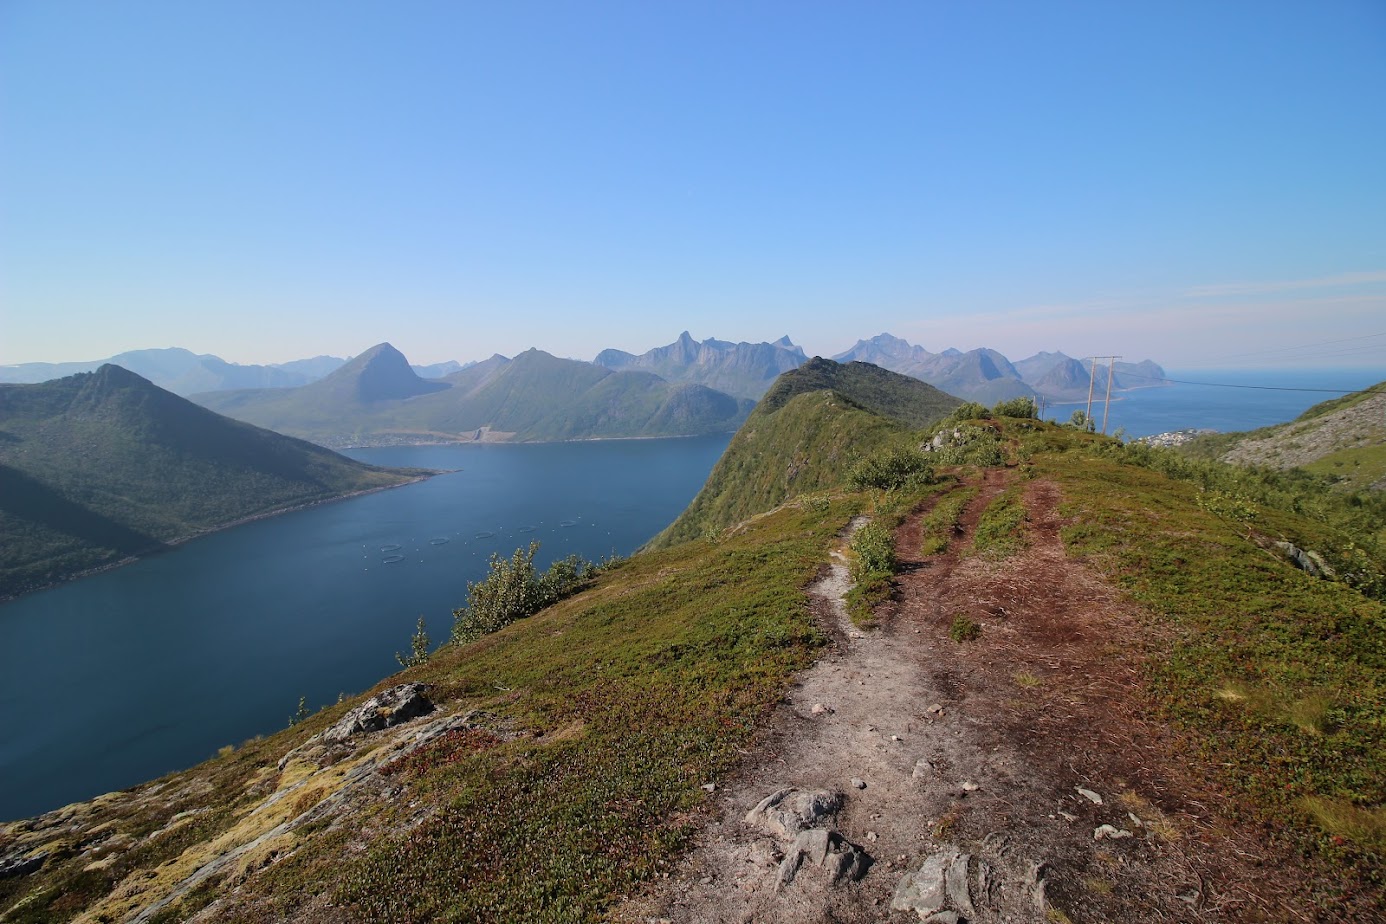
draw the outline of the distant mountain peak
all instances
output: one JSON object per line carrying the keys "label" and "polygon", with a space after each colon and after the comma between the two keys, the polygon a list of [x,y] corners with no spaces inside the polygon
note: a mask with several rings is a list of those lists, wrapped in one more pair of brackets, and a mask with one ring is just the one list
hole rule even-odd
{"label": "distant mountain peak", "polygon": [[447,383],[422,379],[414,371],[403,354],[386,341],[368,349],[319,382],[324,389],[333,390],[344,387],[354,390],[355,398],[363,403],[403,399],[449,388]]}

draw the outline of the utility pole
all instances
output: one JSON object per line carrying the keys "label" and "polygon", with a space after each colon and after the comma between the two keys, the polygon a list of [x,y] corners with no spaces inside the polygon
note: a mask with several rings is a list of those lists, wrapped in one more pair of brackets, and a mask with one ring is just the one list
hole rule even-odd
{"label": "utility pole", "polygon": [[1121,357],[1116,356],[1107,357],[1108,361],[1108,371],[1106,395],[1104,402],[1104,413],[1102,433],[1105,436],[1107,432],[1108,414],[1112,386],[1113,382],[1115,361]]}
{"label": "utility pole", "polygon": [[1088,400],[1085,412],[1085,424],[1091,430],[1095,429],[1092,422],[1092,409],[1097,365],[1099,360],[1105,360],[1108,368],[1107,383],[1104,401],[1104,411],[1102,433],[1106,435],[1111,392],[1113,384],[1115,361],[1121,358],[1120,356],[1112,356],[1100,357],[1094,356],[1091,361],[1091,365]]}
{"label": "utility pole", "polygon": [[1096,371],[1097,357],[1093,357],[1090,374],[1090,384],[1084,420],[1084,426],[1091,429],[1091,411],[1093,396],[1093,390]]}

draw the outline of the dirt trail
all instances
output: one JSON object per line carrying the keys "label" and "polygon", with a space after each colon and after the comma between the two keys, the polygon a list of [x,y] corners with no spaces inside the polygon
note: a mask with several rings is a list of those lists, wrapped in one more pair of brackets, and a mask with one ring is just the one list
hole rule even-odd
{"label": "dirt trail", "polygon": [[[828,653],[800,677],[741,775],[717,792],[717,804],[696,848],[676,872],[613,911],[616,921],[681,922],[1107,922],[1316,920],[1264,867],[1276,865],[1257,841],[1223,821],[1166,730],[1143,723],[1135,706],[1140,661],[1157,641],[1149,624],[1101,579],[1065,556],[1059,537],[1058,488],[1043,481],[1025,483],[1028,548],[1000,562],[969,554],[980,512],[1008,486],[1010,472],[989,470],[946,553],[919,559],[921,513],[911,516],[896,534],[902,565],[897,597],[874,630],[857,630],[840,602],[848,580],[841,552],[810,591],[816,614],[835,639]],[[840,798],[837,810],[804,825],[837,833],[813,845],[749,812],[785,787]],[[959,614],[981,625],[977,640],[956,642],[948,629]]]}

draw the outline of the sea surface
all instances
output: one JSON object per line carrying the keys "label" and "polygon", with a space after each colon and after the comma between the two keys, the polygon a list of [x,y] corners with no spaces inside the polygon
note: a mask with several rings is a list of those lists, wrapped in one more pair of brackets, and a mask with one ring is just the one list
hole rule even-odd
{"label": "sea surface", "polygon": [[[1291,420],[1313,405],[1342,395],[1344,391],[1364,388],[1386,379],[1386,369],[1310,370],[1239,370],[1229,371],[1167,370],[1166,374],[1175,384],[1114,393],[1107,419],[1107,434],[1122,429],[1127,439],[1190,428],[1205,428],[1223,432],[1246,431]],[[1046,419],[1067,421],[1075,410],[1084,410],[1087,401],[1052,405],[1044,411]],[[1098,430],[1102,429],[1104,414],[1100,382],[1091,411]]]}
{"label": "sea surface", "polygon": [[448,637],[453,609],[465,603],[466,581],[484,578],[489,557],[540,541],[539,564],[574,553],[592,560],[631,553],[672,521],[692,499],[729,441],[729,435],[682,439],[388,448],[350,451],[348,455],[377,464],[458,470],[426,481],[234,527],[139,562],[0,605],[0,821],[24,817],[191,766],[225,746],[284,728],[302,695],[313,709],[372,686],[399,667],[394,653],[407,651],[420,614],[436,643]]}

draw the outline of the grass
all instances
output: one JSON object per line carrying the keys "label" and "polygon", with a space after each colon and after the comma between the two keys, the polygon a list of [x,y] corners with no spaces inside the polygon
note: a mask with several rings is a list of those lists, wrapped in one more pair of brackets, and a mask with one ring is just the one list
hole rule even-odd
{"label": "grass", "polygon": [[[860,509],[861,497],[780,509],[731,535],[638,556],[601,574],[591,589],[467,646],[445,646],[424,663],[388,680],[422,680],[449,710],[484,709],[517,738],[479,733],[450,735],[388,768],[388,780],[404,789],[397,797],[363,805],[344,825],[325,822],[256,876],[256,894],[271,896],[263,904],[226,906],[221,919],[276,920],[291,916],[327,886],[342,919],[526,921],[587,921],[599,918],[610,897],[668,869],[691,835],[694,816],[708,795],[699,787],[728,773],[795,671],[807,665],[824,639],[814,625],[804,593],[844,523]],[[250,832],[257,806],[303,767],[276,768],[281,755],[340,716],[358,698],[314,714],[290,730],[244,746],[181,776],[169,795],[117,797],[90,821],[143,839],[111,868],[88,874],[76,854],[24,879],[0,880],[0,911],[31,895],[16,921],[62,921],[113,896],[123,878],[148,870],[174,871],[211,844],[236,829]],[[217,894],[200,888],[164,916],[181,920]],[[183,822],[170,827],[174,812],[193,812]]]}
{"label": "grass", "polygon": [[[966,493],[949,484],[856,495],[840,493],[860,412],[829,392],[795,396],[806,414],[779,424],[810,421],[828,441],[767,446],[747,435],[740,457],[754,489],[737,495],[745,516],[720,507],[699,524],[700,539],[645,553],[607,569],[582,593],[465,646],[450,646],[381,685],[420,679],[448,711],[483,710],[487,727],[445,736],[405,759],[389,762],[379,780],[398,791],[323,820],[255,858],[265,866],[204,883],[159,916],[171,922],[203,909],[212,920],[269,921],[291,918],[320,900],[341,920],[576,922],[601,920],[614,898],[671,869],[691,840],[708,796],[700,787],[730,774],[790,681],[825,641],[812,622],[804,592],[850,517],[869,509],[875,522],[858,533],[866,586],[890,590],[888,544],[904,514],[938,491],[946,502]],[[1149,718],[1176,726],[1187,760],[1225,793],[1233,820],[1264,825],[1310,861],[1331,867],[1338,884],[1325,903],[1383,894],[1386,807],[1386,608],[1363,593],[1374,585],[1315,580],[1266,548],[1265,539],[1283,537],[1324,553],[1342,573],[1378,567],[1367,536],[1342,525],[1373,520],[1372,501],[1324,500],[1321,480],[1240,475],[1186,460],[1175,465],[1088,434],[1026,422],[997,425],[1022,436],[1035,473],[1061,487],[1065,546],[1143,605],[1164,648],[1146,663],[1143,689]],[[312,792],[358,756],[331,765],[266,812],[267,800],[310,773],[301,760],[279,768],[280,758],[365,698],[357,697],[166,780],[79,806],[53,832],[53,855],[35,875],[0,880],[0,911],[8,922],[61,922],[124,907],[124,889],[167,882],[191,860],[313,801]],[[1025,512],[1019,485],[999,495],[983,514],[978,553],[1003,555],[1022,534]],[[91,868],[82,837],[97,829],[135,844],[107,865]],[[0,827],[0,853],[8,853],[32,833],[18,825]],[[1179,835],[1148,806],[1130,804],[1152,831]],[[899,427],[872,420],[880,446],[909,437]],[[961,816],[955,805],[934,829],[943,838]],[[781,504],[804,484],[818,485],[801,503]],[[1024,670],[1013,677],[1025,689],[1042,681]],[[713,525],[723,516],[741,524],[730,531]],[[785,473],[798,462],[821,470]]]}
{"label": "grass", "polygon": [[[1255,542],[1257,534],[1285,535],[1334,555],[1352,541],[1346,536],[1293,510],[1334,510],[1312,492],[1268,507],[1257,497],[1240,494],[1249,517],[1226,518],[1200,500],[1198,479],[1174,480],[1161,473],[1107,459],[1102,450],[1084,454],[1081,465],[1060,455],[1036,457],[1044,474],[1060,483],[1068,500],[1061,511],[1071,520],[1061,533],[1071,554],[1086,558],[1155,614],[1176,636],[1170,651],[1150,662],[1149,688],[1155,715],[1182,728],[1242,813],[1290,828],[1302,847],[1342,869],[1344,890],[1383,885],[1381,845],[1372,825],[1386,799],[1386,666],[1386,615],[1381,604],[1344,584],[1311,578]],[[1229,495],[1246,487],[1230,473]]]}
{"label": "grass", "polygon": [[1348,448],[1336,451],[1302,467],[1306,471],[1334,480],[1342,487],[1353,490],[1363,490],[1386,478],[1386,443],[1376,445]]}
{"label": "grass", "polygon": [[734,437],[712,471],[704,487],[674,523],[649,543],[652,548],[668,547],[689,540],[716,536],[720,531],[803,494],[816,494],[840,488],[852,465],[880,450],[909,444],[909,432],[900,424],[854,407],[831,391],[819,391],[796,395],[772,411],[762,404]]}
{"label": "grass", "polygon": [[934,494],[947,491],[954,485],[950,480],[932,484],[915,483],[907,487],[888,491],[870,492],[874,520],[855,532],[849,543],[849,566],[852,583],[846,595],[845,604],[849,617],[856,626],[864,628],[874,625],[876,610],[892,598],[894,591],[894,576],[900,571],[895,545],[895,532],[910,511],[916,509]]}
{"label": "grass", "polygon": [[1021,495],[1022,487],[1015,486],[1000,494],[991,501],[981,515],[974,536],[972,549],[974,553],[992,559],[1003,559],[1025,548],[1024,524],[1026,519],[1026,512]]}
{"label": "grass", "polygon": [[981,626],[965,615],[960,614],[954,617],[949,630],[949,637],[955,642],[960,643],[975,640],[981,636]]}
{"label": "grass", "polygon": [[953,491],[941,498],[921,521],[921,541],[920,554],[926,556],[941,554],[947,550],[951,537],[957,532],[963,512],[968,504],[976,497],[979,490],[975,487],[965,487]]}

